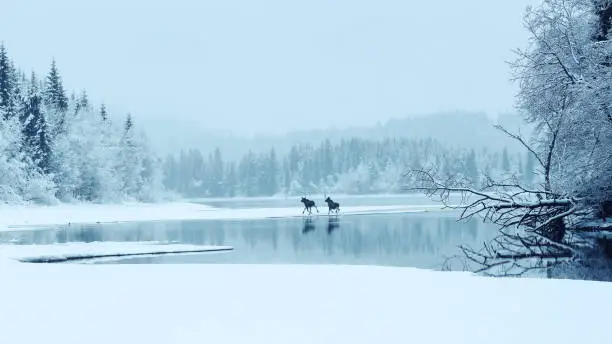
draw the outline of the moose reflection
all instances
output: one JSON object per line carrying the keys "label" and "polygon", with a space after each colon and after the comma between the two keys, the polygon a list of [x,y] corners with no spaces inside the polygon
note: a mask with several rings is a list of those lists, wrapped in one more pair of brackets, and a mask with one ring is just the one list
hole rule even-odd
{"label": "moose reflection", "polygon": [[330,217],[328,218],[327,233],[330,234],[335,230],[339,228],[339,219],[336,217]]}
{"label": "moose reflection", "polygon": [[302,233],[305,234],[315,229],[312,218],[305,218],[303,224],[303,226]]}

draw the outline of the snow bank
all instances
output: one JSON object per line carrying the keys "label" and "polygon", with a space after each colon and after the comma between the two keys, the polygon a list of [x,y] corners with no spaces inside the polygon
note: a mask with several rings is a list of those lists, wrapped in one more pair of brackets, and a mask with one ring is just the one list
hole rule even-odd
{"label": "snow bank", "polygon": [[5,260],[9,259],[27,262],[57,262],[98,258],[115,258],[138,255],[167,254],[179,254],[213,252],[227,251],[233,248],[229,246],[195,245],[181,244],[167,244],[155,242],[95,242],[89,243],[75,242],[73,243],[68,243],[48,245],[0,245],[0,258]]}
{"label": "snow bank", "polygon": [[0,343],[20,344],[59,343],[65,344],[204,343],[309,343],[324,344],[353,343],[468,343],[472,344],[539,343],[609,343],[609,321],[606,315],[612,304],[612,284],[586,281],[482,278],[463,273],[432,272],[414,269],[352,266],[214,265],[144,265],[12,264],[2,271],[0,319]]}
{"label": "snow bank", "polygon": [[[302,209],[299,205],[295,207],[283,208],[227,209],[192,203],[176,203],[148,204],[136,203],[134,204],[114,204],[110,205],[90,204],[65,204],[54,206],[18,206],[8,205],[0,206],[0,230],[21,229],[51,225],[63,225],[71,223],[94,223],[163,220],[202,220],[225,219],[261,219],[265,218],[302,216]],[[387,206],[358,206],[342,208],[341,214],[362,214],[412,212],[440,209],[438,205],[409,206],[399,205]],[[327,208],[319,207],[320,215],[327,215]]]}

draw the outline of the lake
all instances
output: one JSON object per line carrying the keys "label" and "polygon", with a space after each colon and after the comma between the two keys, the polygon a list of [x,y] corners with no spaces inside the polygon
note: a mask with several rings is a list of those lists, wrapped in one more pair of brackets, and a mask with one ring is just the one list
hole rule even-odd
{"label": "lake", "polygon": [[[235,249],[229,252],[130,258],[118,260],[96,262],[100,264],[149,264],[200,263],[315,264],[352,264],[413,267],[440,269],[446,257],[459,253],[458,244],[480,247],[484,241],[490,240],[496,233],[495,227],[477,220],[466,222],[456,222],[456,212],[432,212],[418,213],[368,214],[330,216],[319,216],[247,220],[218,220],[160,221],[59,226],[37,230],[17,231],[0,233],[0,243],[35,244],[106,241],[157,241],[164,242],[231,246]],[[252,207],[256,204],[266,207],[286,207],[293,199],[268,200],[263,206],[259,200],[247,200],[233,201],[227,200],[197,200],[201,203],[225,207]],[[376,205],[402,204],[391,197]],[[356,200],[354,205],[373,204],[370,200]],[[457,262],[450,267],[455,270],[461,270],[465,267]],[[298,206],[296,213],[302,211]]]}

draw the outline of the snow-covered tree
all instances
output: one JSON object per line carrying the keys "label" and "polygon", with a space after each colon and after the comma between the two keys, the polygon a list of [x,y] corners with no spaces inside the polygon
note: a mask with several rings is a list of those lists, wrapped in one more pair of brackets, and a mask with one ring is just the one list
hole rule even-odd
{"label": "snow-covered tree", "polygon": [[54,185],[50,177],[43,174],[39,168],[30,160],[29,156],[20,150],[22,143],[22,134],[20,129],[21,125],[16,117],[7,119],[0,119],[0,200],[13,202],[32,201],[43,203],[52,203],[56,202],[54,195],[55,189]]}
{"label": "snow-covered tree", "polygon": [[476,155],[474,150],[471,150],[465,161],[465,174],[467,178],[471,181],[472,185],[478,185],[479,181],[479,172],[476,160]]}
{"label": "snow-covered tree", "polygon": [[119,169],[122,182],[122,188],[127,195],[137,195],[143,185],[142,176],[142,157],[143,159],[141,148],[137,145],[135,132],[132,118],[130,114],[128,114],[125,120],[123,134],[120,142],[119,153]]}
{"label": "snow-covered tree", "polygon": [[49,72],[45,80],[43,94],[44,104],[47,106],[48,116],[47,120],[51,129],[51,135],[54,140],[57,135],[64,134],[66,123],[66,113],[69,106],[68,101],[61,77],[55,61],[53,58]]}
{"label": "snow-covered tree", "polygon": [[216,148],[213,154],[209,157],[210,173],[210,194],[217,197],[222,196],[222,192],[224,175],[224,166],[220,149]]}
{"label": "snow-covered tree", "polygon": [[585,204],[601,202],[612,197],[612,119],[610,106],[612,99],[612,65],[610,61],[612,45],[608,37],[610,9],[612,5],[609,1],[571,0],[545,0],[540,7],[529,9],[525,18],[525,24],[531,35],[531,45],[525,50],[519,51],[519,58],[513,65],[514,75],[520,83],[519,105],[526,115],[528,121],[535,124],[537,129],[534,141],[534,157],[538,164],[537,168],[545,177],[545,190],[556,195],[579,196]]}
{"label": "snow-covered tree", "polygon": [[49,137],[49,128],[46,119],[41,92],[38,83],[36,75],[32,73],[27,92],[22,102],[19,116],[22,127],[23,137],[23,149],[36,166],[44,173],[49,173],[51,170],[51,158],[52,160],[51,143]]}
{"label": "snow-covered tree", "polygon": [[105,122],[109,119],[105,104],[103,103],[100,108],[100,116],[102,121]]}
{"label": "snow-covered tree", "polygon": [[508,154],[508,152],[506,148],[505,147],[502,153],[502,163],[501,161],[503,171],[507,173],[510,172],[510,168],[511,168],[510,164],[510,160]]}
{"label": "snow-covered tree", "polygon": [[161,163],[151,150],[144,133],[133,131],[131,117],[124,128],[116,128],[103,104],[100,113],[95,111],[85,90],[67,97],[55,61],[52,62],[50,72],[42,84],[34,74],[28,79],[15,68],[4,47],[0,44],[0,201],[30,201],[51,203],[58,201],[84,201],[107,202],[123,199],[154,200],[163,196],[162,173]]}
{"label": "snow-covered tree", "polygon": [[11,61],[3,44],[0,43],[0,119],[6,120],[12,117],[16,114],[18,105],[17,103],[18,99],[18,81],[17,74]]}

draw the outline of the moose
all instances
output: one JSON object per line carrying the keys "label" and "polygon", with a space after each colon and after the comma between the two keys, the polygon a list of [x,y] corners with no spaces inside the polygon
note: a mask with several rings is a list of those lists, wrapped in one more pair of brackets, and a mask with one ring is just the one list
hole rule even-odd
{"label": "moose", "polygon": [[312,208],[313,206],[316,210],[318,214],[319,212],[319,211],[314,201],[311,200],[304,197],[302,197],[300,201],[300,202],[304,204],[304,209],[302,213],[303,215],[305,211],[308,211],[308,215],[312,215]]}
{"label": "moose", "polygon": [[325,202],[327,203],[328,207],[328,216],[333,210],[337,215],[340,209],[340,205],[338,202],[334,202],[329,196],[326,196]]}

